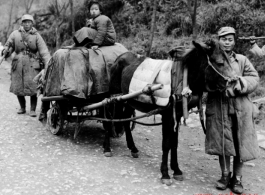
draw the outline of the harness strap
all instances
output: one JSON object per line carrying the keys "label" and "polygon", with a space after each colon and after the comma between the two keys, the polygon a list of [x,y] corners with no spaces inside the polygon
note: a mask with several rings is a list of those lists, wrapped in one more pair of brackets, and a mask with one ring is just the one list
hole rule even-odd
{"label": "harness strap", "polygon": [[225,139],[224,130],[224,122],[222,106],[223,105],[222,102],[223,97],[221,96],[220,102],[221,106],[221,112],[222,128],[222,150],[224,165],[224,175],[227,176],[229,174],[227,168],[225,156],[225,142],[224,137]]}
{"label": "harness strap", "polygon": [[176,109],[176,99],[175,94],[172,95],[173,99],[173,113],[174,127],[174,132],[176,132],[176,128],[178,124],[177,124]]}
{"label": "harness strap", "polygon": [[218,71],[212,64],[209,59],[208,54],[207,56],[208,61],[208,65],[206,68],[207,70],[207,67],[209,67],[209,66],[213,68],[214,71],[224,79],[228,81],[232,80],[231,79],[231,78],[225,76]]}
{"label": "harness strap", "polygon": [[199,112],[200,121],[201,123],[204,134],[206,134],[206,129],[204,119],[204,115],[202,105],[202,95],[199,96],[199,101],[197,106],[198,110],[197,112]]}

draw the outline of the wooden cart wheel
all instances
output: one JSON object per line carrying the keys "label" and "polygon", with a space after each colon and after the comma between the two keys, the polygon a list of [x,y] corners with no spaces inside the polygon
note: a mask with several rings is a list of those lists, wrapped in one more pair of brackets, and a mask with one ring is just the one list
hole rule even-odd
{"label": "wooden cart wheel", "polygon": [[59,104],[56,102],[55,102],[47,113],[47,126],[48,130],[50,130],[52,134],[56,135],[60,135],[61,134],[64,127],[64,116],[61,109]]}

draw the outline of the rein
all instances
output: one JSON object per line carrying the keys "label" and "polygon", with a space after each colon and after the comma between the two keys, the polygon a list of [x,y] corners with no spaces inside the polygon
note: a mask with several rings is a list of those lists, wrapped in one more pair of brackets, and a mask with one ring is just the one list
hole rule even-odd
{"label": "rein", "polygon": [[222,89],[218,89],[221,91],[223,91],[229,87],[229,83],[231,83],[231,81],[235,81],[239,79],[237,77],[233,78],[232,78],[225,76],[221,73],[214,67],[210,61],[208,56],[207,55],[208,61],[208,65],[205,69],[205,70],[209,67],[210,67],[220,76],[226,81],[226,84],[224,88]]}
{"label": "rein", "polygon": [[212,67],[215,72],[225,80],[227,81],[231,81],[231,78],[227,77],[222,74],[214,67],[210,61],[208,56],[207,55],[208,61],[208,67],[207,65],[206,70],[209,66]]}

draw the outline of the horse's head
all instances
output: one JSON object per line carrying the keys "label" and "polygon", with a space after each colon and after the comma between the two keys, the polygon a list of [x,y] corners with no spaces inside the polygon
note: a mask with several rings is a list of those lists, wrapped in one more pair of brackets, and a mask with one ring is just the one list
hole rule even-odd
{"label": "horse's head", "polygon": [[205,43],[201,43],[193,42],[193,44],[198,53],[202,56],[203,61],[200,60],[201,64],[199,70],[199,71],[203,70],[204,80],[205,83],[206,81],[206,87],[208,91],[221,91],[226,90],[233,86],[231,81],[236,81],[236,74],[231,65],[230,59],[226,52],[222,50],[218,41],[216,40],[211,40],[213,39],[206,41]]}

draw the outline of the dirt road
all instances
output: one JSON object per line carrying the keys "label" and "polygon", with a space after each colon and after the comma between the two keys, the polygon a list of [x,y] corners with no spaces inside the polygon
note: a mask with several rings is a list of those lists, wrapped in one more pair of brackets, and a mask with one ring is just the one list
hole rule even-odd
{"label": "dirt road", "polygon": [[[26,115],[17,115],[18,103],[16,98],[13,94],[9,93],[10,77],[7,72],[9,65],[5,62],[0,68],[0,175],[0,195],[7,195],[87,195],[186,195],[209,194],[215,195],[230,194],[230,190],[222,191],[215,190],[214,182],[220,178],[220,173],[217,157],[204,154],[204,134],[198,123],[197,116],[193,115],[188,123],[189,127],[182,126],[180,131],[179,158],[180,167],[184,173],[184,181],[174,181],[170,187],[160,184],[161,140],[161,127],[146,127],[137,125],[133,133],[136,145],[140,151],[139,159],[132,158],[126,146],[125,137],[112,140],[113,157],[104,157],[102,147],[104,131],[100,123],[92,122],[86,122],[77,139],[73,139],[74,128],[71,124],[61,136],[54,136],[39,123],[36,118],[31,118],[28,114],[28,106]],[[265,195],[265,152],[261,148],[261,158],[246,164],[244,169],[243,184],[247,194]],[[150,122],[154,118],[150,117],[144,120]],[[157,116],[155,120],[161,120]],[[39,112],[39,103],[37,112]]]}

